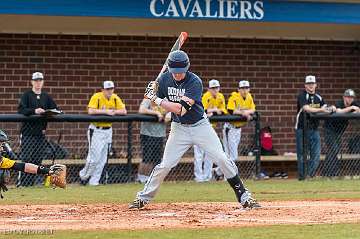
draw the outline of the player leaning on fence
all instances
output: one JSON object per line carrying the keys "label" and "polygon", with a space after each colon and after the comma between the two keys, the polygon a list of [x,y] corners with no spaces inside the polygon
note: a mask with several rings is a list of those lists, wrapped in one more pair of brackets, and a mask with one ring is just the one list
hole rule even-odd
{"label": "player leaning on fence", "polygon": [[[112,140],[112,122],[92,122],[89,126],[87,134],[89,144],[89,148],[85,166],[79,173],[82,184],[86,184],[89,179],[89,185],[98,185],[102,172],[107,160],[109,149],[110,151]],[[96,93],[92,96],[88,105],[88,114],[93,115],[107,115],[111,116],[118,115],[123,115],[127,114],[124,103],[122,101],[114,92],[114,83],[111,81],[105,81],[103,84],[103,88],[101,92]]]}
{"label": "player leaning on fence", "polygon": [[154,198],[161,184],[172,168],[176,166],[184,154],[191,146],[196,145],[200,146],[211,159],[220,166],[227,180],[233,189],[238,200],[244,208],[251,208],[260,206],[251,196],[250,193],[244,186],[238,175],[238,170],[234,162],[229,159],[224,152],[220,141],[215,131],[208,120],[201,102],[203,88],[201,79],[196,75],[188,70],[190,66],[190,62],[187,54],[184,51],[178,50],[170,53],[167,62],[169,72],[163,73],[159,79],[159,86],[156,94],[157,82],[151,82],[146,89],[145,97],[172,113],[172,120],[170,133],[165,146],[162,162],[155,167],[150,176],[142,191],[138,192],[135,199],[129,206],[130,209],[134,208],[138,209],[142,208]]}
{"label": "player leaning on fence", "polygon": [[[230,114],[236,115],[240,115],[245,117],[249,120],[251,120],[253,115],[255,112],[255,105],[251,94],[250,93],[250,83],[245,80],[241,80],[239,84],[238,92],[232,92],[228,100],[227,109]],[[225,123],[224,126],[223,138],[225,151],[232,161],[236,161],[238,158],[238,147],[240,142],[241,136],[241,128],[246,125],[246,122],[233,122],[229,123]]]}
{"label": "player leaning on fence", "polygon": [[[47,127],[47,121],[32,121],[30,122],[23,122],[21,129],[20,159],[25,163],[41,164],[45,156],[44,152],[46,149],[48,144],[44,134]],[[40,72],[33,72],[31,80],[32,89],[23,93],[20,100],[18,108],[18,113],[28,116],[33,115],[43,115],[47,109],[57,109],[57,105],[51,96],[43,90],[44,82],[44,75]],[[21,172],[17,186],[30,186],[34,185],[37,176]]]}
{"label": "player leaning on fence", "polygon": [[321,147],[319,130],[318,132],[319,121],[315,119],[310,119],[308,123],[308,130],[304,133],[304,127],[303,116],[304,112],[309,113],[328,113],[335,112],[336,108],[333,106],[327,107],[324,100],[321,96],[316,90],[317,85],[315,76],[309,75],[305,77],[305,89],[298,95],[297,102],[297,112],[295,130],[296,128],[296,136],[298,175],[299,180],[304,180],[306,176],[304,173],[303,144],[303,134],[305,133],[308,143],[309,155],[310,157],[307,166],[307,176],[314,177],[320,162],[320,153]]}
{"label": "player leaning on fence", "polygon": [[[205,111],[208,117],[215,115],[221,115],[227,113],[226,108],[224,95],[220,91],[220,82],[215,79],[211,79],[209,83],[208,91],[202,96],[202,103]],[[196,145],[194,145],[194,174],[196,182],[202,182],[209,181],[212,179],[212,175],[213,161],[205,153],[205,151]],[[216,122],[211,124],[216,129]]]}
{"label": "player leaning on fence", "polygon": [[[341,140],[344,133],[349,124],[348,120],[344,119],[330,119],[325,121],[324,128],[324,132],[326,148],[326,155],[323,169],[322,174],[323,176],[334,177],[339,176],[340,171],[341,167],[340,160],[338,160],[338,155],[341,149]],[[356,96],[355,91],[351,89],[347,89],[344,93],[342,99],[335,103],[336,113],[360,113],[360,103],[355,100]]]}
{"label": "player leaning on fence", "polygon": [[[256,109],[256,107],[250,92],[250,84],[247,80],[243,80],[239,82],[238,92],[232,92],[228,100],[227,106],[227,110],[230,114],[235,115],[239,115],[247,118],[249,122],[252,119]],[[223,134],[223,138],[224,148],[226,153],[231,160],[235,162],[238,158],[238,149],[240,142],[242,129],[248,122],[233,122],[229,123],[227,121],[224,125]],[[215,172],[219,176],[223,173],[217,168]]]}

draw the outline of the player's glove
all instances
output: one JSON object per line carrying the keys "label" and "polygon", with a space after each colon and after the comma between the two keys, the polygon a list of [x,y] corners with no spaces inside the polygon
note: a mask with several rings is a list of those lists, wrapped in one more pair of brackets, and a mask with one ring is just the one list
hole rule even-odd
{"label": "player's glove", "polygon": [[66,188],[66,173],[67,169],[65,165],[59,164],[55,164],[50,167],[49,175],[51,184],[55,187],[56,186],[62,188]]}

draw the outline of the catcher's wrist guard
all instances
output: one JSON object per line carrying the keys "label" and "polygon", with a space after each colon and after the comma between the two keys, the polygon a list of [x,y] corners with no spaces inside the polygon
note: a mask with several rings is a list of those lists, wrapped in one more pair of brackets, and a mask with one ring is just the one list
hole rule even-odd
{"label": "catcher's wrist guard", "polygon": [[43,166],[39,166],[37,170],[37,174],[40,174],[45,175],[49,174],[50,169],[46,168]]}

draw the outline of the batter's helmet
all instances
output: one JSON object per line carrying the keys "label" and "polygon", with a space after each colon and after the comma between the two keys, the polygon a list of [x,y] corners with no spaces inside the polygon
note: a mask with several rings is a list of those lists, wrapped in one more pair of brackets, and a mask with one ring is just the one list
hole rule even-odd
{"label": "batter's helmet", "polygon": [[167,65],[170,73],[183,73],[187,72],[190,66],[190,63],[188,55],[183,51],[179,50],[177,50],[170,53],[168,58],[167,61]]}

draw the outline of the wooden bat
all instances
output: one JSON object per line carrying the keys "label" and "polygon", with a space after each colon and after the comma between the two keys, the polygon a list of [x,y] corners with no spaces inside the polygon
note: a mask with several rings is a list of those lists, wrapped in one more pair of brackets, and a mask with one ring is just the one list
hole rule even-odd
{"label": "wooden bat", "polygon": [[[169,56],[171,52],[181,49],[182,46],[188,37],[188,33],[186,32],[181,32],[179,36],[171,49],[168,55]],[[158,83],[158,81],[162,73],[164,73],[167,69],[167,59],[166,59],[163,65],[161,70],[155,80],[156,83]]]}

